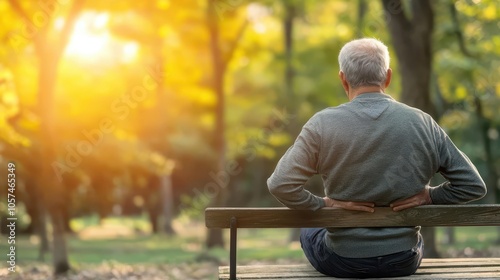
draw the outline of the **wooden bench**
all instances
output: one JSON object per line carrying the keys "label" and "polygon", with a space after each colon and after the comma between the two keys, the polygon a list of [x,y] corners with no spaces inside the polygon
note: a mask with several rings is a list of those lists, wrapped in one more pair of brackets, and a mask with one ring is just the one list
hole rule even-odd
{"label": "wooden bench", "polygon": [[[237,228],[295,228],[318,227],[336,227],[340,228],[357,227],[388,227],[423,226],[500,226],[500,205],[429,205],[409,209],[399,212],[395,212],[386,207],[376,208],[374,213],[351,211],[338,208],[324,208],[317,211],[293,210],[286,208],[207,208],[205,212],[205,220],[207,228],[230,228],[230,267],[219,267],[219,279],[261,279],[339,279],[319,274],[310,264],[296,265],[247,266],[236,266]],[[500,258],[444,258],[442,259],[423,259],[422,265],[415,274],[404,279],[500,279]]]}

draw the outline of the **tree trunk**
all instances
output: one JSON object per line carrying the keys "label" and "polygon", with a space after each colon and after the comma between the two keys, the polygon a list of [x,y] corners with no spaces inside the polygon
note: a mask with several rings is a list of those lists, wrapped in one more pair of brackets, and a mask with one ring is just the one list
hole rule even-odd
{"label": "tree trunk", "polygon": [[25,181],[26,193],[26,199],[24,202],[26,208],[26,212],[30,218],[30,222],[28,226],[20,233],[29,235],[37,233],[39,218],[39,197],[37,194],[35,182],[29,178]]}
{"label": "tree trunk", "polygon": [[158,218],[159,217],[157,209],[154,209],[158,207],[150,206],[149,206],[147,210],[148,210],[148,215],[151,226],[152,233],[155,234],[159,233]]}
{"label": "tree trunk", "polygon": [[160,187],[162,202],[162,206],[164,221],[163,228],[164,232],[170,235],[174,235],[175,231],[172,225],[172,223],[174,216],[174,203],[173,198],[172,181],[170,175],[165,175],[160,178],[161,183]]}
{"label": "tree trunk", "polygon": [[[215,127],[213,137],[213,145],[218,157],[215,174],[224,174],[226,162],[225,153],[225,129],[224,125],[225,113],[225,104],[224,81],[225,66],[223,61],[220,43],[219,29],[215,7],[215,0],[207,0],[207,17],[210,45],[210,49],[212,61],[213,74],[212,87],[216,95],[217,102],[215,108]],[[211,201],[211,207],[223,206],[227,196],[227,186],[228,180],[223,180],[218,186],[217,190],[214,190],[213,197]],[[224,242],[222,229],[209,229],[207,235],[206,244],[207,248],[218,247],[224,247]]]}
{"label": "tree trunk", "polygon": [[[176,233],[172,225],[172,222],[174,218],[174,200],[173,187],[171,177],[172,169],[168,168],[169,175],[160,175],[153,179],[158,185],[155,189],[159,196],[159,211],[163,216],[163,231],[168,235],[175,235]],[[154,56],[158,62],[157,70],[160,75],[161,79],[157,80],[157,86],[156,90],[157,98],[157,105],[155,109],[158,116],[162,116],[166,104],[168,104],[167,92],[165,90],[163,76],[162,76],[165,71],[163,63],[165,59],[162,53],[163,47],[163,39],[159,37],[154,49]],[[163,118],[160,118],[158,130],[153,132],[156,133],[167,126],[167,119]],[[160,139],[163,139],[164,135],[161,135]],[[156,147],[157,149],[161,149],[161,147]],[[159,233],[159,228],[156,229]]]}
{"label": "tree trunk", "polygon": [[38,215],[38,227],[37,232],[39,236],[40,240],[39,254],[38,259],[40,261],[45,261],[45,253],[49,251],[49,245],[47,229],[46,217],[46,213],[45,210],[41,204],[39,204],[39,207],[40,211]]}
{"label": "tree trunk", "polygon": [[61,213],[63,209],[64,202],[62,198],[63,189],[62,185],[51,168],[52,164],[57,159],[55,142],[53,128],[54,130],[53,109],[53,96],[57,74],[57,63],[58,59],[49,50],[45,49],[40,53],[44,54],[40,58],[39,71],[40,75],[39,82],[38,105],[40,115],[42,120],[41,129],[41,142],[44,148],[42,152],[41,168],[44,187],[44,196],[51,220],[53,228],[53,261],[55,274],[61,274],[67,272],[70,268],[68,260],[64,234],[64,227]]}
{"label": "tree trunk", "polygon": [[455,232],[454,227],[446,227],[445,230],[445,239],[444,243],[451,245],[455,244]]}
{"label": "tree trunk", "polygon": [[[497,185],[500,179],[498,174],[496,170],[495,158],[493,156],[491,141],[489,137],[488,132],[491,126],[491,120],[484,116],[482,104],[479,97],[475,92],[474,97],[475,111],[478,123],[478,128],[480,132],[483,142],[483,148],[488,172],[485,181],[486,186],[489,186],[487,195],[485,197],[484,202],[487,203],[493,204],[498,202],[497,199],[498,186]],[[497,238],[496,243],[500,245],[500,227],[497,227]]]}
{"label": "tree trunk", "polygon": [[[404,13],[403,5],[400,0],[382,0],[385,12],[387,24],[398,60],[402,83],[401,101],[406,104],[420,109],[428,113],[436,119],[436,111],[431,101],[430,86],[432,67],[432,48],[431,41],[434,24],[434,16],[431,4],[429,0],[411,0],[411,7],[412,16],[410,20]],[[422,232],[426,249],[424,252],[424,257],[439,257],[436,247],[435,240],[435,232],[434,228],[422,228]]]}
{"label": "tree trunk", "polygon": [[[64,228],[60,214],[62,204],[60,200],[63,188],[61,183],[52,169],[52,163],[57,159],[54,126],[54,94],[57,78],[58,63],[63,52],[68,42],[77,17],[83,7],[84,0],[75,0],[72,4],[67,17],[65,19],[65,23],[55,40],[51,40],[52,36],[48,35],[48,30],[51,24],[46,24],[40,27],[35,26],[30,15],[25,11],[18,1],[10,0],[8,2],[15,12],[23,19],[25,24],[35,30],[33,40],[38,59],[38,82],[37,111],[41,121],[39,135],[39,139],[41,144],[40,177],[41,177],[40,184],[44,186],[41,198],[47,207],[53,226],[53,253],[54,273],[59,274],[67,272],[70,269],[68,261],[65,241],[64,236]],[[55,8],[50,11],[44,11],[49,19],[54,18]]]}
{"label": "tree trunk", "polygon": [[[497,193],[496,195],[499,176],[496,170],[495,159],[493,155],[491,140],[488,134],[489,130],[492,126],[492,121],[484,115],[482,103],[479,96],[475,93],[474,96],[475,113],[477,118],[479,132],[481,136],[483,143],[483,150],[488,172],[485,180],[486,186],[489,186],[487,195],[484,200],[485,203],[489,203],[491,204],[496,203]],[[475,92],[474,88],[471,92]]]}
{"label": "tree trunk", "polygon": [[358,0],[357,23],[356,34],[358,38],[361,38],[363,36],[363,32],[364,20],[366,14],[367,8],[367,4],[366,0]]}
{"label": "tree trunk", "polygon": [[[40,243],[38,259],[40,261],[45,261],[45,255],[49,250],[49,243],[47,230],[46,217],[46,211],[44,207],[43,198],[43,194],[40,189],[40,185],[30,178],[26,183],[31,185],[33,193],[32,194],[33,200],[31,200],[35,207],[36,214],[32,215],[30,214],[34,228],[34,232],[38,235],[40,239]],[[42,200],[39,199],[42,198]]]}
{"label": "tree trunk", "polygon": [[53,230],[53,257],[54,273],[57,275],[66,273],[70,268],[67,251],[64,228],[62,218],[59,211],[59,207],[53,206],[50,212]]}
{"label": "tree trunk", "polygon": [[[296,98],[294,91],[294,81],[295,73],[293,65],[293,38],[294,22],[296,15],[296,9],[295,4],[285,0],[283,3],[285,11],[283,22],[283,40],[285,53],[284,88],[280,103],[283,104],[288,104],[288,110],[293,113],[297,112],[297,105],[298,101]],[[291,120],[289,123],[287,129],[290,136],[296,137],[298,133],[297,124],[295,120]],[[300,229],[291,229],[289,238],[289,242],[298,241],[300,236]]]}

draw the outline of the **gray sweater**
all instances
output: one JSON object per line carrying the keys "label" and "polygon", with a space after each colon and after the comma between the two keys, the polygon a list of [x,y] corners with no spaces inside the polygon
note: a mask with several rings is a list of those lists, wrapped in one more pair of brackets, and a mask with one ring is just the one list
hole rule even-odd
{"label": "gray sweater", "polygon": [[[270,192],[282,203],[290,208],[316,210],[325,206],[322,197],[317,196],[304,189],[304,185],[311,176],[318,174],[322,177],[326,196],[339,200],[373,202],[377,206],[388,206],[392,202],[412,196],[422,191],[436,172],[440,172],[447,181],[440,185],[431,188],[430,194],[434,204],[459,204],[479,199],[485,195],[486,187],[478,172],[466,155],[461,152],[433,119],[426,113],[396,101],[388,95],[380,93],[363,93],[348,103],[320,111],[307,122],[295,142],[281,158],[274,172],[267,181]],[[417,244],[420,227],[410,228],[368,228],[328,229],[328,233],[325,237],[326,243],[334,252],[341,256],[355,258],[380,256],[411,249]]]}

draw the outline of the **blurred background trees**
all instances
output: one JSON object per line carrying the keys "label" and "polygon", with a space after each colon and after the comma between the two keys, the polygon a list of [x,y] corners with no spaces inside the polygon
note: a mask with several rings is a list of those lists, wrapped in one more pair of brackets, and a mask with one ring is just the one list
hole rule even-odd
{"label": "blurred background trees", "polygon": [[[500,85],[496,77],[500,70],[500,4],[494,0],[396,1],[269,1],[217,0],[195,1],[94,1],[64,0],[18,1],[0,0],[0,159],[2,163],[15,162],[17,166],[19,213],[25,216],[22,232],[40,235],[40,258],[52,247],[56,272],[64,272],[69,266],[63,232],[71,232],[71,218],[86,215],[111,216],[147,214],[153,231],[175,234],[172,219],[180,214],[199,219],[207,205],[252,206],[279,205],[267,192],[266,181],[279,158],[293,141],[301,127],[316,111],[348,101],[337,78],[338,69],[337,56],[343,44],[357,37],[376,37],[387,43],[391,51],[394,80],[389,91],[395,98],[431,113],[476,165],[488,185],[489,194],[482,202],[493,203],[500,200],[499,182],[500,164],[499,128]],[[223,246],[221,231],[207,234],[206,246]],[[321,195],[321,182],[315,178],[310,183],[312,190]],[[0,211],[6,211],[6,200],[1,199]],[[7,189],[0,189],[3,198]]]}

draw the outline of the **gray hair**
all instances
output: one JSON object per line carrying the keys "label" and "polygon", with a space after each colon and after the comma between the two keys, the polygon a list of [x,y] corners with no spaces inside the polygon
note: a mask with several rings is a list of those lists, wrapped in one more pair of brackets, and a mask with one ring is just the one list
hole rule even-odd
{"label": "gray hair", "polygon": [[356,88],[362,86],[380,86],[386,81],[390,60],[388,49],[381,41],[371,38],[364,38],[351,41],[343,46],[338,57],[340,69],[345,75],[347,81],[352,88]]}

